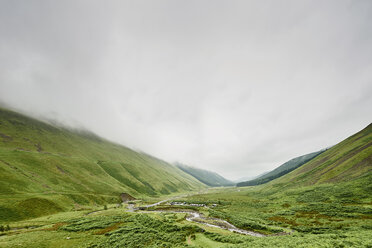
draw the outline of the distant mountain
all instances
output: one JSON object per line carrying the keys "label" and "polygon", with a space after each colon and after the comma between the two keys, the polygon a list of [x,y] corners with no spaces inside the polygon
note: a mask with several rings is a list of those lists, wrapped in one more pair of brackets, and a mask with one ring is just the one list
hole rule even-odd
{"label": "distant mountain", "polygon": [[99,137],[89,132],[79,132],[56,126],[34,119],[18,113],[0,108],[0,220],[18,220],[71,209],[73,207],[111,202],[117,203],[121,193],[127,193],[135,197],[161,195],[185,191],[196,190],[207,187],[198,180],[176,167],[166,162],[143,153],[139,153],[121,145],[116,144]]}
{"label": "distant mountain", "polygon": [[226,179],[218,174],[214,172],[189,166],[178,163],[174,164],[182,170],[187,173],[194,177],[201,182],[209,186],[215,187],[222,186],[232,186],[236,184]]}
{"label": "distant mountain", "polygon": [[[295,186],[293,187],[327,183],[334,183],[351,181],[355,179],[364,178],[369,178],[372,173],[372,123],[367,126],[367,127],[336,145],[326,151],[301,167],[282,177],[274,181],[273,184],[287,186],[285,187]],[[362,187],[367,189],[370,194],[372,194],[371,181]]]}
{"label": "distant mountain", "polygon": [[243,182],[252,180],[260,177],[268,173],[269,172],[265,172],[258,175],[254,176],[247,177],[249,176],[239,178],[239,179],[234,180],[235,183]]}
{"label": "distant mountain", "polygon": [[315,152],[297,157],[286,162],[275,169],[255,179],[243,182],[237,183],[237,186],[251,186],[256,185],[263,184],[280,177],[294,170],[308,162],[316,157],[325,151],[326,150],[320,150],[322,151]]}

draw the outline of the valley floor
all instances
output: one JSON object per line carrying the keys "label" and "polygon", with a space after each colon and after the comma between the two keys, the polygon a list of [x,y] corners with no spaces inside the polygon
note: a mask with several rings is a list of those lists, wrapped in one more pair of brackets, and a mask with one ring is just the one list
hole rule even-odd
{"label": "valley floor", "polygon": [[[270,188],[256,187],[211,189],[209,192],[186,196],[182,195],[168,199],[155,199],[144,201],[137,201],[121,205],[109,205],[106,211],[104,207],[88,210],[66,212],[10,223],[10,231],[0,232],[0,247],[372,247],[372,200],[369,183],[372,176],[368,175],[358,181],[336,185],[322,185],[283,190],[275,187]],[[258,237],[232,232],[224,228],[222,219],[227,221],[239,229],[259,233]],[[190,216],[191,213],[197,213],[202,215]],[[130,213],[129,209],[140,209]]]}

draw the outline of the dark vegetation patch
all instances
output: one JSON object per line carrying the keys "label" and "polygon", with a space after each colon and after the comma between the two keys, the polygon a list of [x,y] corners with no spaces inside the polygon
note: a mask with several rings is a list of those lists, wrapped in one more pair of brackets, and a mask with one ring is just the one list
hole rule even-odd
{"label": "dark vegetation patch", "polygon": [[300,202],[325,202],[331,199],[322,191],[317,191],[314,189],[312,190],[307,190],[297,197],[297,201]]}
{"label": "dark vegetation patch", "polygon": [[123,223],[119,222],[117,223],[116,223],[101,230],[95,232],[96,235],[101,235],[105,234],[109,232],[111,232],[119,228],[120,224],[121,224]]}
{"label": "dark vegetation patch", "polygon": [[164,186],[171,192],[175,192],[179,191],[177,189],[177,185],[176,185],[171,182],[168,184],[169,183],[164,183]]}
{"label": "dark vegetation patch", "polygon": [[256,218],[252,216],[248,216],[243,214],[244,213],[238,214],[230,213],[230,212],[212,209],[207,210],[209,211],[210,216],[226,220],[237,227],[245,230],[257,232],[267,234],[274,233],[278,233],[283,231],[283,229],[272,226],[267,225],[264,221],[259,218]]}
{"label": "dark vegetation patch", "polygon": [[135,198],[129,194],[127,193],[121,193],[120,196],[120,198],[122,202],[126,202],[134,200],[136,200],[136,198]]}
{"label": "dark vegetation patch", "polygon": [[338,182],[347,177],[351,174],[356,173],[354,172],[363,170],[368,167],[371,169],[369,169],[371,172],[372,168],[372,156],[370,156],[366,158],[358,163],[354,164],[352,167],[336,176],[330,179],[329,182]]}
{"label": "dark vegetation patch", "polygon": [[[67,197],[71,199],[76,203],[80,205],[88,205],[93,203],[94,201],[91,200],[88,196],[80,194],[65,194]],[[99,203],[104,203],[101,201],[99,201]]]}
{"label": "dark vegetation patch", "polygon": [[292,219],[288,219],[282,216],[271,216],[273,217],[269,217],[268,219],[275,222],[282,224],[288,224],[293,227],[293,226],[297,226],[299,225],[296,221]]}
{"label": "dark vegetation patch", "polygon": [[170,194],[170,190],[169,192],[168,189],[163,187],[160,191],[161,194]]}
{"label": "dark vegetation patch", "polygon": [[5,221],[12,221],[20,219],[20,215],[17,211],[16,209],[9,207],[0,206],[0,220]]}
{"label": "dark vegetation patch", "polygon": [[217,242],[235,244],[240,244],[247,240],[245,239],[247,238],[237,236],[235,235],[224,235],[216,233],[210,232],[205,232],[204,235],[210,239]]}
{"label": "dark vegetation patch", "polygon": [[16,208],[17,208],[19,212],[26,216],[31,217],[35,217],[56,213],[62,211],[63,209],[55,203],[49,200],[42,198],[31,198],[22,201],[18,203]]}
{"label": "dark vegetation patch", "polygon": [[[145,186],[146,186],[145,188],[141,187],[141,189],[150,195],[156,195],[156,189],[145,180],[141,178],[140,174],[137,168],[134,166],[130,164],[122,163],[120,163],[123,168],[131,175],[135,178]],[[139,192],[141,192],[140,190]]]}
{"label": "dark vegetation patch", "polygon": [[27,219],[56,213],[64,210],[60,206],[53,202],[47,199],[41,198],[30,198],[21,201],[13,206],[0,206],[0,221],[15,221],[23,219]]}
{"label": "dark vegetation patch", "polygon": [[71,232],[78,232],[91,230],[96,229],[104,229],[123,221],[126,217],[124,216],[101,216],[97,217],[85,217],[72,220],[68,222],[68,224],[63,226],[58,229]]}
{"label": "dark vegetation patch", "polygon": [[[140,193],[144,193],[148,195],[156,195],[155,189],[147,182],[143,182],[139,180],[139,172],[138,172],[133,169],[128,169],[129,165],[125,165],[121,163],[116,163],[118,164],[102,161],[98,161],[97,164],[109,175],[124,185],[125,185]],[[137,182],[133,181],[135,180],[130,180],[122,175],[122,168],[129,172],[132,176],[136,178]]]}
{"label": "dark vegetation patch", "polygon": [[[358,155],[358,154],[372,145],[372,142],[371,142],[364,145],[358,146],[345,152],[342,156],[338,157],[336,160],[332,161],[332,165],[326,167],[328,168],[324,170],[316,177],[319,178],[329,172],[341,164],[354,156]],[[337,181],[336,178],[342,179],[344,177],[340,177],[340,175],[337,176],[329,180],[330,181]],[[343,176],[347,176],[349,175],[345,175]]]}
{"label": "dark vegetation patch", "polygon": [[40,143],[35,143],[34,145],[38,152],[42,152],[43,150],[43,149]]}
{"label": "dark vegetation patch", "polygon": [[52,225],[52,227],[43,229],[41,230],[45,231],[56,231],[60,228],[65,225],[67,225],[67,223],[65,222],[59,222]]}
{"label": "dark vegetation patch", "polygon": [[13,140],[13,138],[12,137],[0,132],[0,137],[4,138],[3,139],[3,142],[9,142]]}

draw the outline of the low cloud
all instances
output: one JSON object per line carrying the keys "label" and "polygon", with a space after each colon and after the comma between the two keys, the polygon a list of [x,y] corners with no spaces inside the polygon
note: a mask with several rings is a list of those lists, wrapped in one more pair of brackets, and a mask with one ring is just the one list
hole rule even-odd
{"label": "low cloud", "polygon": [[52,1],[1,1],[0,6],[0,98],[2,102],[33,115],[51,118],[73,126],[82,126],[104,137],[162,158],[170,162],[177,161],[215,171],[231,179],[255,175],[274,168],[294,157],[333,145],[371,123],[372,95],[372,3],[368,1],[232,1]]}

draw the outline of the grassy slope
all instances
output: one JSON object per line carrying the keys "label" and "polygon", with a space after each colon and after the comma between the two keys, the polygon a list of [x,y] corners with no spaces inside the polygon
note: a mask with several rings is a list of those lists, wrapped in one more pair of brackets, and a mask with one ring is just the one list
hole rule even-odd
{"label": "grassy slope", "polygon": [[193,167],[181,164],[176,164],[176,166],[185,172],[191,175],[197,179],[201,182],[205,184],[213,187],[224,186],[230,186],[234,185],[234,183],[226,179],[218,174],[214,172]]}
{"label": "grassy slope", "polygon": [[302,185],[308,185],[328,183],[335,183],[355,179],[372,171],[372,123],[364,129],[336,145],[309,162],[288,174],[272,182],[274,184],[288,187]]}
{"label": "grassy slope", "polygon": [[243,182],[238,183],[237,186],[250,186],[262,184],[266,183],[282,176],[298,168],[319,155],[325,151],[317,151],[319,152],[315,152],[297,157],[286,162],[275,169],[255,179]]}
{"label": "grassy slope", "polygon": [[176,192],[193,190],[205,187],[206,186],[181,170],[165,162],[150,156],[107,141],[89,133],[74,132],[66,129],[53,126],[8,110],[0,109],[0,192],[1,196],[0,205],[0,220],[13,220],[37,216],[60,211],[72,206],[96,204],[102,204],[108,201],[118,201],[118,194],[125,191],[136,197],[141,196],[154,196]]}

